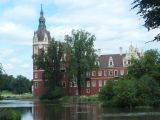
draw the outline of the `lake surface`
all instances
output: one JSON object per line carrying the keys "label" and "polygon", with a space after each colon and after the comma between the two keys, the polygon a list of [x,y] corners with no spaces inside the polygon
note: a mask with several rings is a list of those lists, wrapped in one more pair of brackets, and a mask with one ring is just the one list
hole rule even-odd
{"label": "lake surface", "polygon": [[[66,120],[160,120],[160,109],[150,109],[144,110],[140,109],[136,110],[122,109],[112,109],[102,108],[100,104],[98,103],[77,104],[75,103],[70,104],[50,103],[42,103],[38,101],[18,100],[3,100],[1,101],[0,102],[0,120],[4,120],[3,119],[7,120],[8,117],[14,117],[11,119],[18,120]],[[19,116],[19,119],[18,118],[17,116]]]}

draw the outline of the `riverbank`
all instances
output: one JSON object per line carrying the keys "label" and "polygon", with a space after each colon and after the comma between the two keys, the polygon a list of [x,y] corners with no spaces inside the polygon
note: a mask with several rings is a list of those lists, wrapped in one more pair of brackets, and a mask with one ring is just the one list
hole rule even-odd
{"label": "riverbank", "polygon": [[35,99],[31,93],[17,94],[15,94],[11,92],[6,91],[2,91],[1,94],[1,98],[5,100],[11,100],[24,99],[28,99],[26,100],[31,99]]}

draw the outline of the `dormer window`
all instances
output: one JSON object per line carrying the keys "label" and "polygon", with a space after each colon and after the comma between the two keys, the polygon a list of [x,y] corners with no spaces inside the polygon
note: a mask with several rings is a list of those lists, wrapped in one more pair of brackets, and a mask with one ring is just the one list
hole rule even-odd
{"label": "dormer window", "polygon": [[110,55],[108,66],[111,67],[115,66],[114,65],[113,59]]}

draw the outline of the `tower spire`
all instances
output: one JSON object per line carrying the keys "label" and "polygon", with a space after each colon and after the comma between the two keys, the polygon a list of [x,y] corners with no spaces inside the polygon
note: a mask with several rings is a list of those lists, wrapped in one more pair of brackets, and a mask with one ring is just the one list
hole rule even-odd
{"label": "tower spire", "polygon": [[41,8],[40,15],[43,16],[43,8],[41,3]]}
{"label": "tower spire", "polygon": [[39,24],[38,29],[42,28],[46,28],[45,21],[45,19],[43,15],[43,8],[41,3],[41,9],[40,13]]}

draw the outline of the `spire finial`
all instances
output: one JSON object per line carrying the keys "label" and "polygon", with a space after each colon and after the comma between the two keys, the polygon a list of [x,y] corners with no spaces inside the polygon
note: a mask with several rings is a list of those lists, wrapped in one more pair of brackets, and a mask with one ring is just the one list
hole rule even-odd
{"label": "spire finial", "polygon": [[43,15],[43,8],[41,3],[41,8],[39,21],[39,27],[37,28],[46,28],[45,21],[45,19]]}
{"label": "spire finial", "polygon": [[43,15],[43,8],[41,3],[41,10],[40,15],[44,16]]}

